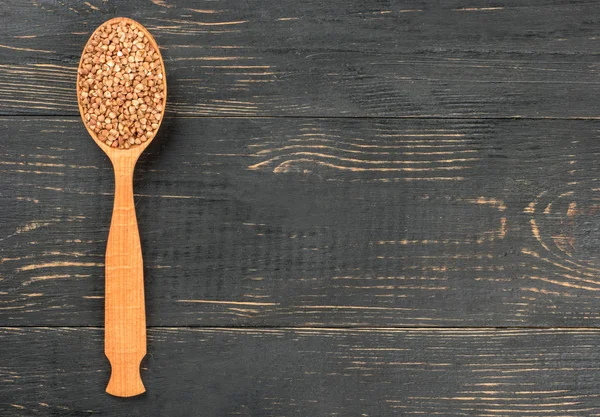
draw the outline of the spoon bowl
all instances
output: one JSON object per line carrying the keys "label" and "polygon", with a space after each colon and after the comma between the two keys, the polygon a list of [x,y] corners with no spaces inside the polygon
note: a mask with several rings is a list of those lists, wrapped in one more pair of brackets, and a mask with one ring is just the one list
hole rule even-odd
{"label": "spoon bowl", "polygon": [[[104,27],[121,23],[125,23],[136,26],[140,30],[141,30],[159,56],[163,76],[166,75],[163,59],[158,45],[153,37],[145,27],[132,19],[124,17],[119,17],[106,21],[93,32],[85,46],[84,51],[96,34]],[[82,78],[82,74],[78,70],[77,77],[77,93],[79,111],[85,126],[88,132],[92,138],[98,145],[108,156],[112,160],[116,151],[120,151],[121,149],[111,147],[99,139],[97,134],[85,120],[85,112],[82,103],[82,98],[80,92],[80,82]],[[146,141],[141,144],[128,149],[128,151],[137,151],[137,156],[139,156],[156,136],[157,128],[155,134]],[[164,86],[164,96],[162,109],[160,114],[159,127],[162,123],[166,107],[167,91],[166,76],[163,80]],[[84,54],[82,54],[78,68],[82,67],[84,58]]]}
{"label": "spoon bowl", "polygon": [[[77,92],[79,110],[86,129],[100,148],[107,154],[113,165],[115,177],[115,190],[113,212],[107,243],[105,263],[105,354],[111,365],[111,376],[106,390],[109,394],[121,397],[136,396],[146,391],[140,376],[140,364],[146,353],[146,326],[142,254],[133,194],[133,175],[136,162],[141,154],[155,137],[164,117],[167,92],[164,62],[156,41],[142,25],[131,19],[120,17],[109,20],[98,27],[87,42],[78,67]],[[142,129],[146,124],[137,127],[132,124],[132,130],[138,134],[136,143],[128,143],[134,135],[120,123],[125,114],[129,121],[136,118],[139,103],[133,108],[125,106],[125,100],[132,101],[123,95],[128,78],[131,73],[150,78],[153,73],[160,74],[157,79],[152,80],[152,85],[160,84],[162,95],[158,120],[154,120],[152,130],[146,131]],[[159,67],[149,67],[129,64],[122,57],[121,46],[130,44],[124,36],[106,43],[101,36],[106,28],[113,29],[120,26],[124,28],[130,27],[140,38],[133,43],[142,41],[140,49],[132,47],[131,52],[143,49],[145,43],[150,45],[149,50],[152,56],[158,55]],[[116,77],[109,82],[111,89],[103,92],[102,96],[90,97],[89,86],[97,87],[98,78],[104,74],[100,68],[105,68],[108,75],[123,71],[125,79]],[[100,130],[98,120],[111,117],[102,112],[90,114],[90,102],[102,111],[105,98],[112,107],[111,133],[106,136],[107,129]],[[112,61],[103,62],[101,57],[90,64],[90,54],[97,51],[98,55],[110,50],[111,54],[117,48],[123,68]],[[134,62],[145,64],[133,53]],[[139,69],[137,73],[129,72],[133,68]],[[127,88],[131,89],[132,74]],[[132,96],[137,97],[137,85]],[[147,107],[156,103],[146,101]],[[106,137],[106,141],[101,139],[100,133]],[[124,143],[129,149],[120,148]],[[143,79],[146,86],[150,81]],[[113,122],[118,128],[112,129]]]}

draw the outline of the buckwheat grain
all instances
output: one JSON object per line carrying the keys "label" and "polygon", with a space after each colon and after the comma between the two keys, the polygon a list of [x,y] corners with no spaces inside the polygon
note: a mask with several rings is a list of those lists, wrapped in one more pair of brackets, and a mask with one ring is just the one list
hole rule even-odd
{"label": "buckwheat grain", "polygon": [[83,112],[84,121],[101,141],[114,148],[126,149],[143,143],[153,138],[158,128],[165,102],[166,83],[159,54],[141,28],[133,22],[122,21],[117,23],[108,22],[102,26],[93,34],[85,48],[78,71],[79,95],[78,99]]}

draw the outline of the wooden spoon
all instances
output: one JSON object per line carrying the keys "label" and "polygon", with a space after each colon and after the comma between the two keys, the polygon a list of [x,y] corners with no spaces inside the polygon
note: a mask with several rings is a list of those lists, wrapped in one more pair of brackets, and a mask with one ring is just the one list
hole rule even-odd
{"label": "wooden spoon", "polygon": [[[98,145],[107,155],[112,163],[115,175],[115,192],[112,218],[107,245],[105,263],[105,353],[113,370],[106,390],[109,394],[122,397],[134,396],[146,392],[140,374],[140,363],[146,353],[146,328],[143,273],[143,262],[133,194],[133,176],[135,164],[154,136],[142,143],[126,149],[113,148],[102,141],[88,124],[82,105],[80,82],[81,72],[78,70],[77,87],[79,110],[87,130]],[[107,25],[123,22],[136,25],[138,29],[142,30],[159,56],[162,67],[162,78],[164,85],[164,96],[159,126],[163,119],[166,100],[166,80],[163,60],[155,40],[142,25],[130,19],[120,17],[107,21],[92,34],[86,48],[93,38],[95,33]],[[82,69],[83,55],[79,65]]]}

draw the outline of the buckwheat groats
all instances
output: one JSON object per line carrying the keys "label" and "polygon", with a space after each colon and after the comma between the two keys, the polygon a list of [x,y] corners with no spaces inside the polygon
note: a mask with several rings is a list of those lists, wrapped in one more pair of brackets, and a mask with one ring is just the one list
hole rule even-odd
{"label": "buckwheat groats", "polygon": [[165,103],[166,81],[159,53],[141,27],[131,20],[119,21],[108,21],[96,30],[86,45],[78,71],[79,102],[84,120],[90,130],[94,132],[99,140],[114,148],[127,149],[152,139],[158,129]]}

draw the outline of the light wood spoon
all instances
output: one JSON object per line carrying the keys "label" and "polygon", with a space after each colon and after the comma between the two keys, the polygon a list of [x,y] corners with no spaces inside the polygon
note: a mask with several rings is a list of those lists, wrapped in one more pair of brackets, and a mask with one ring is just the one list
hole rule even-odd
{"label": "light wood spoon", "polygon": [[[133,188],[133,176],[135,164],[141,154],[151,142],[154,136],[141,144],[125,149],[114,148],[101,141],[86,120],[80,97],[80,75],[78,70],[77,87],[79,110],[87,130],[98,145],[107,155],[112,163],[115,175],[115,190],[113,212],[107,244],[105,263],[105,354],[111,365],[111,376],[106,390],[109,394],[122,397],[134,396],[146,392],[140,374],[140,364],[146,353],[146,327],[143,274],[143,262],[138,227],[135,210]],[[164,99],[159,124],[163,121],[166,101],[166,75],[163,59],[155,40],[141,24],[126,18],[116,18],[103,23],[96,31],[108,24],[114,24],[124,21],[141,29],[159,55],[162,69],[164,88]]]}

